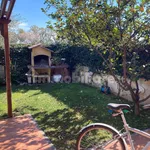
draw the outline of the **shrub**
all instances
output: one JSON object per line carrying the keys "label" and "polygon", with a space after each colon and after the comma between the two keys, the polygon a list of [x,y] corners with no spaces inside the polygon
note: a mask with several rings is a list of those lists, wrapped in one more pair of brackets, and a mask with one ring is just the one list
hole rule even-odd
{"label": "shrub", "polygon": [[[28,71],[27,65],[29,65],[31,61],[31,55],[30,57],[31,53],[32,52],[28,49],[28,45],[12,45],[11,47],[10,45],[10,49],[11,65],[11,75],[12,83],[17,83],[26,82],[26,80],[27,80],[25,75]],[[0,48],[0,63],[3,64],[4,64],[4,49],[2,48]],[[3,83],[2,78],[0,82],[1,83]]]}

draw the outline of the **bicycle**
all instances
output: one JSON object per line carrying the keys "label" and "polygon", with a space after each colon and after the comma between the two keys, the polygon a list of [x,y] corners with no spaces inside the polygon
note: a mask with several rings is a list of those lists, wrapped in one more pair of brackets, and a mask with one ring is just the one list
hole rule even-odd
{"label": "bicycle", "polygon": [[[113,127],[109,125],[102,123],[94,123],[87,126],[80,130],[79,135],[77,141],[76,149],[79,150],[127,150],[127,144],[125,138],[127,137],[132,150],[136,150],[135,149],[130,132],[130,131],[138,134],[150,139],[150,134],[147,133],[143,131],[130,127],[127,123],[124,115],[124,111],[126,112],[130,110],[131,109],[129,105],[127,104],[118,104],[110,103],[109,102],[108,107],[111,111],[113,116],[117,116],[121,115],[122,120],[124,125],[124,128],[125,132],[121,133],[122,131],[123,130],[119,131],[117,130]],[[146,145],[143,150],[150,150],[150,140]],[[148,106],[144,108],[150,108],[149,104]]]}

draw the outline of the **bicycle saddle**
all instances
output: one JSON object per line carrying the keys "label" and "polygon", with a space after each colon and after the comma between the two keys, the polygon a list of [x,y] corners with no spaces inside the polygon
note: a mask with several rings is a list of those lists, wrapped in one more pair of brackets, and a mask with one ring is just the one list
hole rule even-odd
{"label": "bicycle saddle", "polygon": [[121,110],[119,109],[123,110],[121,109],[126,109],[130,110],[131,109],[130,105],[126,104],[120,104],[110,103],[107,105],[109,109],[114,110]]}

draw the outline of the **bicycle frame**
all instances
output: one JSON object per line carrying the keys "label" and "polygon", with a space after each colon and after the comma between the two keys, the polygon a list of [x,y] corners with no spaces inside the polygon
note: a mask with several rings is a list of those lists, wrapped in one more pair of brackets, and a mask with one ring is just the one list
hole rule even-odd
{"label": "bicycle frame", "polygon": [[126,130],[126,133],[129,139],[130,147],[131,145],[132,150],[135,150],[133,142],[131,136],[130,131],[138,134],[150,139],[150,134],[147,133],[143,131],[139,130],[135,128],[130,127],[127,123],[123,112],[121,110],[120,115],[121,113],[121,117],[123,121],[125,130]]}
{"label": "bicycle frame", "polygon": [[[89,129],[95,129],[92,127],[98,126],[96,127],[103,128],[105,129],[103,130],[107,130],[111,132],[109,133],[113,133],[112,139],[111,137],[110,139],[106,141],[104,140],[106,142],[100,142],[93,145],[95,145],[94,148],[94,150],[96,145],[96,148],[106,149],[110,146],[113,146],[110,144],[114,144],[113,142],[115,141],[116,143],[119,139],[119,143],[121,140],[121,144],[120,142],[122,148],[127,150],[128,148],[128,144],[127,146],[126,139],[124,138],[128,137],[129,143],[131,147],[131,150],[135,150],[135,149],[130,132],[130,131],[136,133],[149,139],[150,139],[150,134],[143,131],[139,130],[135,128],[130,127],[127,123],[123,112],[120,108],[119,110],[115,110],[113,114],[112,112],[112,116],[117,116],[121,115],[122,120],[124,125],[125,132],[122,132],[122,130],[119,131],[114,128],[111,126],[107,124],[101,123],[96,123],[90,124],[87,126],[86,126],[80,130],[81,137],[78,144],[82,141],[81,140],[84,136],[84,135],[90,131]],[[148,150],[150,144],[150,140],[145,146],[143,150]],[[112,145],[115,146],[117,145]],[[91,146],[93,146],[92,144]]]}

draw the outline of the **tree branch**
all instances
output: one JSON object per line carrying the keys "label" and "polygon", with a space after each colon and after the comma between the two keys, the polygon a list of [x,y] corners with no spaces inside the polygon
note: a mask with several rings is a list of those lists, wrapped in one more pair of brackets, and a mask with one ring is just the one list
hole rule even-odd
{"label": "tree branch", "polygon": [[123,52],[123,57],[122,55],[123,63],[123,76],[126,84],[127,80],[127,69],[126,62],[127,62],[126,58],[127,52],[126,51],[126,47],[124,45]]}
{"label": "tree branch", "polygon": [[100,51],[99,53],[99,50],[97,48],[95,49],[96,51],[104,61],[108,67],[110,71],[110,73],[115,79],[121,88],[125,90],[128,90],[127,86],[125,86],[123,82],[117,78],[113,71],[111,67],[108,63],[107,61],[101,53]]}
{"label": "tree branch", "polygon": [[148,100],[150,97],[150,95],[147,96],[147,97],[139,101],[141,103]]}
{"label": "tree branch", "polygon": [[130,37],[127,42],[125,42],[124,46],[128,44],[131,40],[131,39],[137,35],[139,30],[143,27],[144,24],[145,26],[145,23],[149,23],[150,21],[150,19],[146,20],[148,21],[143,22],[140,26],[139,28],[138,26],[138,29],[134,31],[134,32]]}

